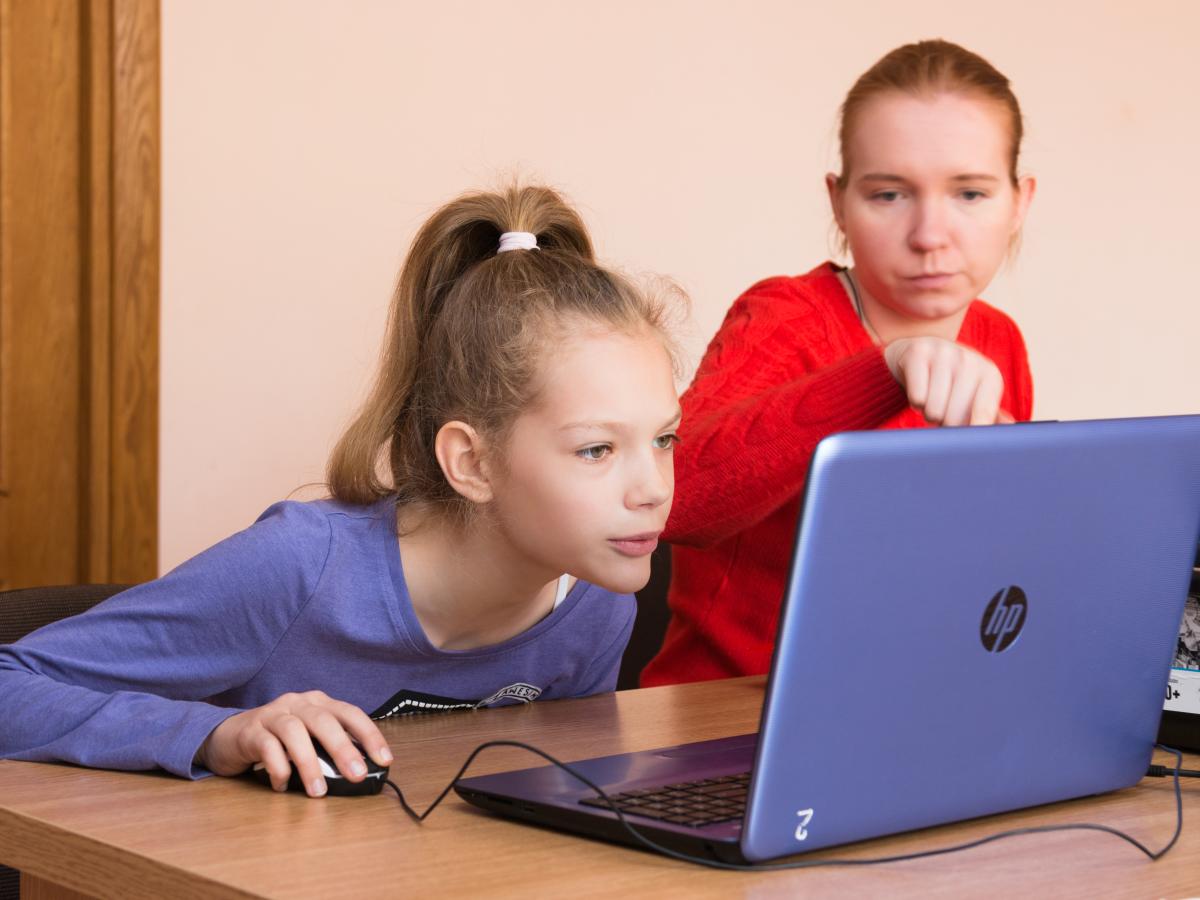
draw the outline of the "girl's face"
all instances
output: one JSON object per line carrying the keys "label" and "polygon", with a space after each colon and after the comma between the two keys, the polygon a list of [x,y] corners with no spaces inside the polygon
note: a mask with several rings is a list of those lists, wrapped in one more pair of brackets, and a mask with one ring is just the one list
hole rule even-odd
{"label": "girl's face", "polygon": [[903,320],[934,321],[956,315],[984,290],[997,271],[1023,221],[1035,187],[1031,177],[1012,185],[1009,166],[1010,132],[1005,110],[992,100],[949,92],[922,99],[897,92],[878,95],[861,108],[846,150],[850,168],[848,184],[839,189],[835,175],[826,176],[834,214],[853,255],[856,276],[864,290]]}
{"label": "girl's face", "polygon": [[539,402],[514,422],[502,471],[493,476],[492,517],[512,548],[528,562],[545,568],[550,578],[564,572],[619,593],[643,588],[650,575],[650,557],[669,514],[674,485],[673,454],[680,414],[671,361],[658,336],[649,330],[630,335],[594,325],[577,328],[551,350],[542,366]]}

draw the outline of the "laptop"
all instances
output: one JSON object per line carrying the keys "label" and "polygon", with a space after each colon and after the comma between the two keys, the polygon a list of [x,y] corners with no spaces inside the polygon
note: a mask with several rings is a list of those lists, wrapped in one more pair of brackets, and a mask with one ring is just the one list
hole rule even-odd
{"label": "laptop", "polygon": [[[812,457],[758,733],[570,763],[619,801],[630,823],[652,840],[679,852],[732,862],[754,862],[884,835],[1131,786],[1143,777],[1150,760],[1200,531],[1200,415],[1082,422],[836,434],[821,442]],[[605,839],[636,843],[596,794],[553,765],[460,780],[455,789],[468,802],[506,816]]]}

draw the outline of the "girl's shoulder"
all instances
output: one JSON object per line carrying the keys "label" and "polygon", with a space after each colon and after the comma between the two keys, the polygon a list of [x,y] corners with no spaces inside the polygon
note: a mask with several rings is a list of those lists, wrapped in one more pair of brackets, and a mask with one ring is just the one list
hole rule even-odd
{"label": "girl's shoulder", "polygon": [[307,501],[285,500],[276,502],[259,515],[252,528],[293,533],[299,536],[315,533],[327,533],[331,529],[353,527],[350,523],[359,522],[373,523],[378,522],[389,524],[394,528],[395,516],[395,498],[385,497],[371,504],[365,505],[351,504],[328,498]]}
{"label": "girl's shoulder", "polygon": [[591,583],[578,581],[564,603],[557,613],[562,612],[561,626],[550,631],[554,636],[547,644],[559,658],[561,672],[570,673],[555,696],[584,696],[613,690],[616,686],[622,658],[631,636],[636,615],[637,603],[633,595],[616,593]]}
{"label": "girl's shoulder", "polygon": [[636,613],[637,602],[634,594],[623,594],[614,592],[590,582],[579,580],[574,584],[560,608],[574,616],[586,618],[592,625],[621,630],[632,621]]}
{"label": "girl's shoulder", "polygon": [[562,627],[549,629],[557,634],[554,640],[573,645],[573,651],[589,656],[615,646],[624,647],[632,630],[637,610],[637,602],[634,595],[617,593],[581,579],[576,582],[562,604],[549,619]]}
{"label": "girl's shoulder", "polygon": [[318,577],[335,548],[339,548],[339,557],[376,556],[387,551],[395,535],[395,498],[386,498],[370,505],[353,505],[329,499],[303,501],[285,500],[274,503],[259,515],[251,525],[207,551],[201,557],[219,550],[224,554],[245,560],[256,560],[307,572],[314,578]]}

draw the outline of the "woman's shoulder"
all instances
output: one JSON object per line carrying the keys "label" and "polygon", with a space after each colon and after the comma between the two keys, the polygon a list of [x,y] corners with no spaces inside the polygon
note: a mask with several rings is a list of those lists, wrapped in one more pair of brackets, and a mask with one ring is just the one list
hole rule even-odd
{"label": "woman's shoulder", "polygon": [[815,309],[825,311],[830,304],[844,302],[844,292],[837,275],[837,270],[833,263],[827,261],[805,273],[797,275],[778,275],[759,280],[741,294],[733,306],[769,304],[779,316],[805,314]]}
{"label": "woman's shoulder", "polygon": [[1017,327],[1015,321],[1006,313],[982,299],[977,299],[972,302],[971,307],[972,314],[987,322],[1013,328]]}
{"label": "woman's shoulder", "polygon": [[[815,351],[820,358],[842,355],[853,342],[855,332],[860,326],[833,264],[827,262],[801,275],[771,277],[755,283],[734,302],[710,344],[698,372],[729,369],[729,357],[749,353],[757,365],[765,357],[780,358],[788,368],[799,362],[797,348]],[[815,348],[830,348],[825,352]]]}
{"label": "woman's shoulder", "polygon": [[1024,352],[1024,340],[1020,329],[1015,320],[1003,311],[981,299],[976,299],[971,303],[968,320],[963,324],[969,327],[971,333],[960,338],[980,349],[1006,349]]}
{"label": "woman's shoulder", "polygon": [[789,276],[774,276],[758,281],[740,295],[727,312],[715,338],[718,344],[744,337],[756,343],[777,339],[789,346],[809,331],[823,335],[842,330],[854,322],[853,315],[833,263],[826,262],[804,274]]}

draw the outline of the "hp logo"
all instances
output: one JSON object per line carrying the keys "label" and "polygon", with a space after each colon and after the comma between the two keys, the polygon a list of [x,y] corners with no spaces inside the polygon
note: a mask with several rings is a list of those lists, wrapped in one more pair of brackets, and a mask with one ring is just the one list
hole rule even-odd
{"label": "hp logo", "polygon": [[986,650],[995,653],[1002,652],[1012,645],[1020,633],[1026,621],[1027,601],[1026,596],[1022,589],[1014,585],[998,592],[992,597],[985,610],[981,621],[980,632],[981,641]]}

